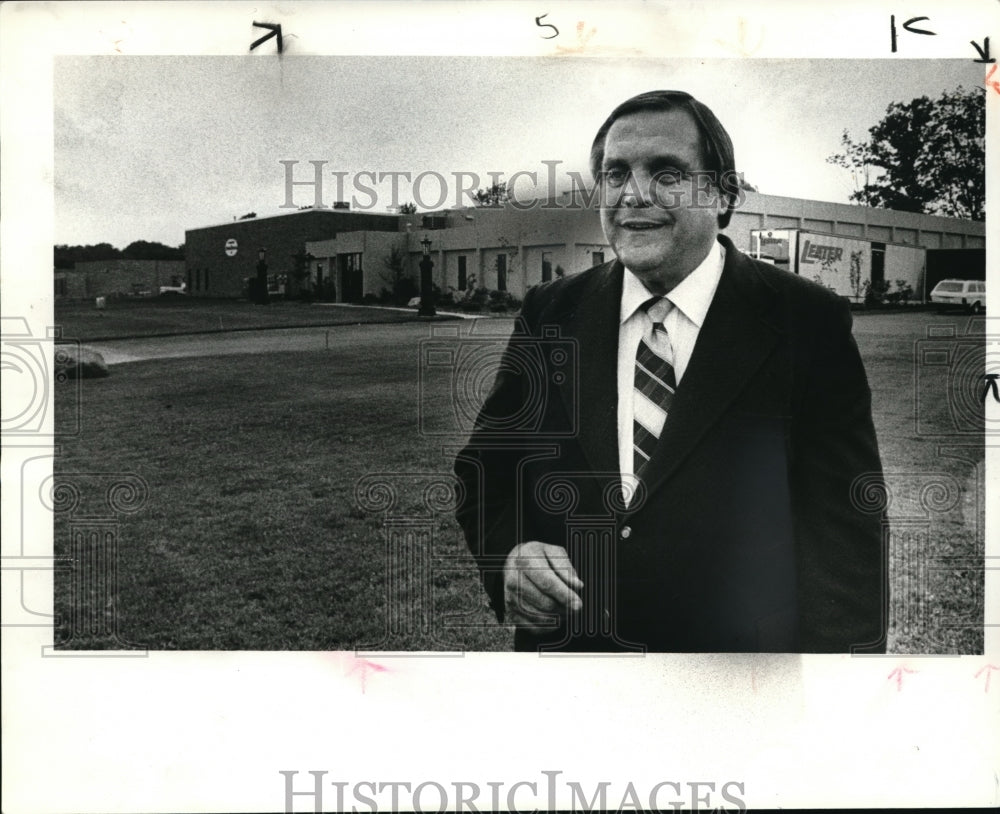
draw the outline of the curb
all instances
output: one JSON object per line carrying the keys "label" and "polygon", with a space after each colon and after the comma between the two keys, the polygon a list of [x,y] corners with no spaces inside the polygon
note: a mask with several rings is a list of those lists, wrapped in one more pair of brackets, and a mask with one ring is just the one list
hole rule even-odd
{"label": "curb", "polygon": [[463,318],[456,315],[439,314],[433,317],[419,317],[415,315],[412,319],[362,322],[324,322],[289,325],[273,325],[197,330],[185,330],[139,334],[77,337],[58,339],[55,344],[90,343],[188,336],[210,335],[243,332],[278,330],[293,330],[305,328],[326,328],[355,327],[361,325],[379,325],[408,324],[416,322],[449,322]]}

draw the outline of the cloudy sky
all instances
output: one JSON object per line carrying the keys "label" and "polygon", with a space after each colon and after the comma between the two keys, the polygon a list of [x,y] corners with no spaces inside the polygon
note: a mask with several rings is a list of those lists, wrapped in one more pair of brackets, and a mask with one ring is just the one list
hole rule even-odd
{"label": "cloudy sky", "polygon": [[[297,161],[295,180],[312,179],[311,161],[326,161],[322,201],[328,205],[338,198],[334,171],[344,173],[344,197],[381,212],[392,203],[391,183],[374,184],[359,172],[441,173],[448,181],[444,206],[454,206],[459,195],[453,172],[494,173],[537,172],[543,189],[547,162],[557,161],[555,176],[560,189],[568,185],[567,171],[585,172],[591,136],[615,104],[636,93],[655,88],[687,89],[712,107],[734,138],[738,167],[763,193],[844,202],[854,188],[849,172],[826,163],[845,128],[857,139],[882,117],[888,103],[983,84],[983,66],[968,60],[787,60],[480,57],[355,57],[287,56],[279,59],[250,56],[59,56],[54,62],[56,243],[111,243],[121,248],[140,238],[176,245],[184,241],[184,229],[226,222],[251,210],[262,216],[285,212],[285,161]],[[418,189],[422,203],[435,206],[442,190],[432,175]],[[311,189],[295,188],[295,205],[313,204]],[[399,201],[415,199],[409,183],[399,178]],[[516,189],[525,198],[532,184],[523,175]],[[360,190],[358,184],[375,187],[376,199]]]}

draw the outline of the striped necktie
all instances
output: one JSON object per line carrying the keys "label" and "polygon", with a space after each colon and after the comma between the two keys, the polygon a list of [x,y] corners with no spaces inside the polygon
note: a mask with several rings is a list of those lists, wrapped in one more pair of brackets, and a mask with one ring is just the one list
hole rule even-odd
{"label": "striped necktie", "polygon": [[663,323],[673,304],[664,297],[654,297],[642,306],[652,322],[652,330],[640,341],[636,356],[633,401],[633,450],[634,456],[633,473],[640,478],[651,456],[664,426],[676,386],[675,374],[672,363],[673,352]]}

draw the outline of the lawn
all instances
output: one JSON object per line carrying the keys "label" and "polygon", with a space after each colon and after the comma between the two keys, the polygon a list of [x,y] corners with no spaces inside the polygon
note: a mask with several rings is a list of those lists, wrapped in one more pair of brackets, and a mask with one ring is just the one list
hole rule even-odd
{"label": "lawn", "polygon": [[363,323],[392,323],[418,320],[416,309],[408,311],[345,305],[328,305],[295,301],[276,300],[265,306],[241,301],[197,299],[181,296],[165,296],[150,299],[110,300],[104,309],[97,309],[93,303],[56,304],[55,321],[63,328],[63,336],[83,341],[99,341],[112,339],[283,327],[326,326]]}
{"label": "lawn", "polygon": [[[152,649],[373,649],[377,650],[510,649],[511,637],[486,608],[474,566],[448,508],[434,505],[433,480],[451,470],[440,439],[419,434],[418,419],[418,325],[388,325],[383,340],[322,350],[147,361],[114,366],[108,379],[82,381],[82,433],[62,440],[56,466],[62,483],[78,485],[82,498],[73,515],[56,514],[56,554],[70,554],[70,533],[85,526],[85,517],[107,512],[104,493],[115,473],[133,473],[149,492],[139,511],[119,516],[116,589],[110,592],[73,584],[72,571],[57,571],[57,639],[74,648],[108,648],[127,643]],[[914,422],[914,382],[929,382],[914,366],[914,343],[935,319],[965,324],[967,320],[922,314],[859,315],[854,324],[874,391],[876,425],[892,492],[890,649],[894,652],[975,653],[982,649],[982,437],[960,436],[961,445],[940,449],[949,418],[941,403],[925,404],[920,435]],[[451,397],[446,380],[426,380],[424,395],[436,413]],[[379,487],[358,491],[360,479],[388,480],[395,500],[388,514],[379,510]],[[70,426],[72,389],[56,393],[57,418]],[[387,558],[386,538],[399,542]]]}

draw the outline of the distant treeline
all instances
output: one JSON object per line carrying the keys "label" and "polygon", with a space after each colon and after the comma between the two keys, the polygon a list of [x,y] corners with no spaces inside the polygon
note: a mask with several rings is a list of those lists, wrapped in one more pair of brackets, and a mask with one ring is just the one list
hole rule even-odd
{"label": "distant treeline", "polygon": [[171,247],[158,242],[140,241],[131,242],[125,249],[119,249],[108,243],[101,243],[94,245],[77,245],[71,246],[63,244],[54,246],[54,268],[59,269],[70,269],[78,262],[98,261],[124,259],[143,260],[184,260],[184,243],[177,247]]}

